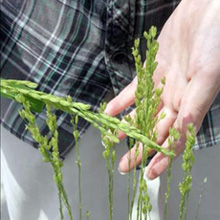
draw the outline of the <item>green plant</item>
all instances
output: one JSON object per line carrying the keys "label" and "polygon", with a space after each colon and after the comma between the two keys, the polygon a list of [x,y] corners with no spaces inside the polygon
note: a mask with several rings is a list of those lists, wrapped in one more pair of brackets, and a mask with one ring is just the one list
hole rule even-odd
{"label": "green plant", "polygon": [[[165,195],[165,201],[164,214],[164,218],[162,219],[166,220],[167,219],[168,207],[168,201],[170,194],[170,185],[172,177],[172,172],[173,158],[174,160],[173,156],[170,156],[169,161],[169,166],[167,170],[167,189]],[[178,140],[179,140],[180,136],[178,132],[175,128],[171,128],[169,131],[169,136],[168,143],[172,151],[176,150],[175,149],[175,145]]]}
{"label": "green plant", "polygon": [[90,111],[91,105],[70,101],[65,97],[60,97],[53,95],[34,90],[37,86],[37,84],[28,81],[14,80],[9,80],[1,79],[1,86],[0,88],[1,96],[12,99],[16,100],[16,97],[18,94],[23,95],[24,99],[29,102],[31,110],[35,111],[40,112],[45,104],[50,104],[53,108],[58,109],[70,114],[77,115],[83,118],[92,124],[92,125],[100,130],[100,132],[104,133],[115,142],[117,143],[119,142],[118,138],[109,132],[107,131],[110,129],[118,129],[124,132],[129,136],[145,144],[149,145],[149,147],[168,156],[172,155],[171,152],[161,147],[154,142],[150,140],[137,128],[133,126],[130,126],[115,117],[111,117],[105,114],[101,113],[95,113]]}
{"label": "green plant", "polygon": [[203,181],[203,184],[201,188],[201,193],[200,191],[198,206],[196,216],[196,220],[198,220],[199,212],[201,205],[202,198],[203,196],[204,188],[206,184],[208,179],[207,178],[206,176]]}
{"label": "green plant", "polygon": [[23,97],[24,96],[20,94],[16,96],[16,101],[17,101],[23,105],[23,110],[19,112],[19,113],[22,118],[27,120],[27,124],[26,129],[28,129],[31,133],[34,140],[38,143],[39,143],[39,150],[43,158],[44,163],[45,162],[49,162],[52,166],[54,171],[54,180],[57,186],[60,207],[59,212],[60,210],[60,216],[61,220],[64,219],[63,214],[63,203],[66,208],[67,208],[70,219],[73,220],[73,218],[70,205],[68,199],[68,197],[63,184],[63,178],[61,170],[61,168],[63,164],[60,160],[58,148],[58,136],[56,118],[55,114],[52,114],[51,110],[51,106],[48,104],[46,105],[47,111],[47,118],[46,122],[48,127],[49,128],[51,137],[43,136],[40,133],[39,127],[38,126],[36,122],[34,114],[31,112],[30,107],[29,101],[28,101]]}
{"label": "green plant", "polygon": [[188,127],[188,131],[189,133],[186,138],[186,148],[183,155],[183,161],[182,168],[184,172],[184,176],[183,181],[179,184],[179,188],[181,195],[180,207],[179,216],[179,220],[182,220],[184,213],[184,219],[188,218],[187,217],[187,205],[191,188],[192,182],[192,177],[191,172],[193,164],[195,159],[193,153],[193,147],[195,143],[195,130],[193,124],[189,124]]}
{"label": "green plant", "polygon": [[[78,185],[79,201],[79,220],[82,220],[82,197],[81,180],[81,163],[79,151],[79,147],[78,143],[79,133],[77,129],[78,120],[78,116],[77,114],[74,118],[73,115],[71,121],[73,128],[73,135],[75,139],[75,145],[77,158],[76,163],[78,167]],[[72,100],[69,96],[68,98],[71,103]],[[88,216],[88,211],[87,214]]]}
{"label": "green plant", "polygon": [[[115,148],[115,144],[114,140],[110,139],[108,135],[107,136],[105,132],[101,132],[102,139],[102,143],[105,149],[104,149],[103,153],[103,157],[106,161],[106,167],[107,169],[109,182],[108,186],[108,190],[109,208],[109,220],[112,220],[113,218],[113,191],[114,183],[113,178],[114,172],[114,168],[116,156]],[[99,110],[100,113],[104,113],[104,111],[106,107],[106,103],[102,103]],[[115,136],[117,136],[118,132],[118,129],[110,129],[109,132]]]}
{"label": "green plant", "polygon": [[[159,47],[158,43],[155,39],[156,33],[156,28],[152,27],[149,31],[149,33],[145,32],[144,35],[147,44],[146,61],[144,65],[141,61],[141,57],[139,53],[139,39],[135,40],[134,47],[132,50],[135,62],[136,71],[138,82],[137,88],[135,94],[135,99],[136,113],[134,121],[134,125],[140,129],[150,140],[156,142],[157,134],[155,127],[160,119],[156,115],[155,117],[160,101],[160,95],[162,94],[163,88],[158,88],[154,90],[154,84],[152,76],[157,66],[157,62],[155,60],[156,55]],[[148,194],[146,181],[144,179],[144,167],[147,161],[148,153],[150,149],[148,145],[142,143],[142,152],[139,152],[139,148],[140,142],[137,142],[135,152],[135,165],[139,153],[143,154],[142,155],[141,167],[139,183],[139,195],[137,207],[137,219],[142,218],[142,212],[147,220],[148,211],[149,213],[152,208]],[[132,215],[133,206],[133,196],[132,203],[131,212],[130,219]],[[134,191],[135,185],[135,180],[133,180],[134,183],[133,188]],[[134,178],[136,178],[136,174],[135,172]],[[161,81],[164,82],[164,79]],[[135,195],[135,193],[132,194]]]}
{"label": "green plant", "polygon": [[[165,199],[164,220],[167,219],[168,206],[167,206],[170,193],[170,183],[172,175],[172,163],[173,163],[175,144],[180,137],[176,129],[171,128],[169,141],[170,149],[165,149],[156,144],[157,134],[156,126],[158,122],[164,118],[164,114],[157,118],[156,114],[165,82],[165,77],[161,81],[162,88],[154,89],[154,84],[152,77],[157,65],[155,60],[159,45],[155,39],[156,35],[156,28],[152,27],[149,31],[143,34],[147,44],[146,61],[144,65],[141,61],[141,57],[139,53],[140,40],[136,39],[132,51],[134,57],[138,83],[137,89],[135,95],[136,114],[133,120],[129,115],[124,117],[125,123],[116,118],[108,116],[104,112],[106,105],[105,103],[101,104],[99,112],[93,112],[90,110],[91,106],[83,103],[73,102],[71,96],[63,97],[58,97],[51,94],[46,94],[36,90],[37,84],[28,81],[10,80],[1,79],[1,96],[15,100],[23,105],[23,109],[19,115],[27,121],[27,128],[31,133],[33,138],[39,145],[39,150],[42,156],[44,162],[48,162],[52,165],[54,172],[54,179],[57,186],[60,209],[60,218],[64,220],[63,213],[63,205],[68,210],[69,218],[73,219],[72,211],[69,203],[67,194],[64,189],[63,178],[61,171],[63,164],[60,160],[58,148],[58,135],[56,121],[56,116],[52,111],[58,109],[70,114],[73,128],[73,134],[76,144],[76,153],[77,157],[76,162],[78,169],[79,220],[82,220],[82,199],[81,176],[81,163],[78,142],[79,134],[77,129],[78,117],[82,117],[100,130],[104,147],[103,157],[106,161],[106,166],[109,180],[108,189],[109,213],[109,220],[113,220],[113,198],[115,158],[116,160],[115,143],[119,143],[118,136],[118,131],[120,130],[126,133],[130,138],[130,149],[134,144],[135,154],[134,167],[138,165],[137,158],[141,152],[142,158],[140,166],[139,189],[138,187],[139,196],[137,200],[137,213],[136,220],[147,220],[152,208],[144,175],[144,170],[149,154],[153,151],[161,152],[169,157],[169,166],[168,170],[167,191],[165,195]],[[187,203],[191,186],[192,176],[190,174],[194,160],[192,149],[195,139],[195,132],[192,124],[188,126],[189,133],[187,136],[186,149],[183,156],[184,160],[183,168],[184,172],[184,178],[179,187],[182,195],[180,205],[180,215],[179,220],[182,220],[184,212],[185,220],[187,216]],[[136,193],[136,185],[137,171],[134,169],[132,180],[130,172],[128,176],[128,191],[127,195],[128,205],[128,218],[132,220],[132,215]],[[42,136],[36,122],[34,112],[41,112],[46,105],[47,115],[46,123],[50,132],[49,136]],[[130,152],[128,155],[128,166],[131,168]],[[87,220],[91,217],[88,210],[86,216]],[[130,196],[131,183],[133,192]]]}

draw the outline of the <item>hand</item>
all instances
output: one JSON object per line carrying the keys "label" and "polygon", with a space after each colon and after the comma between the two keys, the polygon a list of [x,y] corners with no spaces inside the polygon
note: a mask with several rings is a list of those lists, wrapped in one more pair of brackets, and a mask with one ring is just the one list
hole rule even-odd
{"label": "hand", "polygon": [[[158,66],[154,74],[153,79],[155,83],[155,87],[158,87],[161,79],[165,76],[166,82],[163,93],[161,97],[161,104],[157,114],[165,113],[166,117],[158,123],[157,127],[158,133],[157,143],[166,148],[169,146],[167,141],[169,128],[174,125],[179,131],[181,136],[176,146],[175,152],[177,156],[181,154],[185,147],[185,137],[187,124],[191,122],[195,125],[197,133],[201,125],[203,120],[214,99],[220,90],[220,0],[183,0],[170,17],[164,26],[158,39],[160,47],[157,56]],[[137,83],[136,77],[132,83],[125,88],[118,96],[108,103],[106,113],[110,115],[116,115],[132,104],[134,103],[134,95]],[[159,176],[168,167],[169,159],[161,153],[157,153],[151,161],[147,169],[147,174],[148,178],[153,179]],[[123,172],[129,172],[128,161],[128,155],[124,155],[119,164],[119,169]],[[134,158],[134,149],[132,149],[130,158]],[[141,153],[138,160],[139,164],[141,160]],[[124,134],[118,135],[122,138]]]}

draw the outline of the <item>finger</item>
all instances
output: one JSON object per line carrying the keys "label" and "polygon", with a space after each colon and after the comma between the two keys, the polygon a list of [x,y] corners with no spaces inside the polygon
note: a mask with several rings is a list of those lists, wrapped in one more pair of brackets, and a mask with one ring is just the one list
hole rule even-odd
{"label": "finger", "polygon": [[128,107],[132,105],[135,101],[135,92],[137,85],[137,77],[135,77],[133,81],[125,88],[119,93],[119,95],[114,98],[108,103],[106,108],[105,113],[111,116],[115,116],[116,115]]}
{"label": "finger", "polygon": [[[193,117],[190,116],[182,118],[182,115],[178,114],[177,118],[173,125],[169,126],[176,128],[180,134],[180,138],[175,144],[175,153],[176,155],[174,159],[180,155],[184,150],[185,148],[186,137],[187,129],[187,125],[191,123],[196,123],[193,121]],[[169,165],[169,157],[168,157],[161,153],[157,153],[154,157],[150,162],[146,170],[146,173],[148,178],[153,180],[154,179],[161,175],[167,168]],[[171,148],[170,147],[168,143],[168,141],[169,137],[167,137],[162,146],[163,147],[167,149]]]}
{"label": "finger", "polygon": [[[169,157],[168,157],[163,154],[159,152],[153,157],[153,158],[150,162],[147,168],[146,169],[146,174],[148,178],[152,180],[156,178],[162,174],[167,168],[169,165]],[[176,147],[175,152],[176,155],[174,159],[180,155],[184,149],[183,147],[185,144],[185,137],[181,137],[179,141],[176,143]],[[164,147],[168,149],[169,147],[168,142],[168,138],[167,138],[163,146]]]}
{"label": "finger", "polygon": [[169,128],[172,127],[172,126],[175,121],[177,117],[177,112],[176,112],[170,108],[164,106],[158,114],[158,118],[160,118],[162,114],[165,114],[165,118],[159,120],[159,121],[156,126],[157,134],[157,144],[161,145],[166,139],[168,136],[169,132]]}
{"label": "finger", "polygon": [[[184,96],[181,102],[180,110],[178,114],[177,119],[174,124],[174,127],[176,127],[180,133],[181,137],[180,141],[178,141],[176,145],[175,152],[177,156],[181,154],[185,147],[185,138],[187,130],[187,125],[192,122],[196,128],[197,133],[207,112],[217,94],[219,90],[219,85],[217,82],[217,86],[213,81],[212,83],[205,81],[208,79],[198,79],[194,78],[189,84],[186,89]],[[147,171],[147,175],[149,179],[154,179],[159,176],[165,171],[168,166],[169,162],[169,158],[158,152],[149,164]],[[166,140],[162,147],[168,148],[168,141]]]}
{"label": "finger", "polygon": [[[163,107],[159,113],[158,112],[158,116],[159,118],[161,114],[165,112],[166,116],[165,118],[160,120],[158,123],[157,128],[158,126],[158,137],[157,142],[158,144],[162,144],[164,142],[168,135],[169,131],[169,129],[173,124],[176,118],[177,114],[177,113],[167,107]],[[119,169],[123,172],[127,172],[132,169],[134,168],[135,154],[135,148],[137,147],[133,147],[130,152],[127,153],[121,160],[119,164]],[[139,154],[137,158],[136,165],[138,165],[141,163],[142,151],[142,145],[140,145],[139,148]],[[126,137],[126,134],[120,131],[118,136],[120,139]],[[131,114],[131,118],[134,118],[135,112],[135,110],[134,110],[129,114]],[[155,151],[151,150],[148,152],[151,153]],[[130,169],[129,166],[129,157],[130,159]]]}
{"label": "finger", "polygon": [[[119,172],[124,173],[126,173],[133,169],[141,164],[142,158],[143,149],[143,145],[139,143],[140,144],[136,145],[128,152],[122,157],[119,163],[119,167],[118,168]],[[152,149],[148,149],[148,155],[151,156],[154,151]],[[138,153],[138,155],[136,155],[136,150]]]}
{"label": "finger", "polygon": [[[118,133],[118,138],[121,140],[125,138],[127,136],[124,132],[120,131]],[[130,116],[132,120],[134,119],[136,111],[135,110],[135,109],[129,113]],[[127,123],[125,119],[123,119],[122,122]]]}
{"label": "finger", "polygon": [[[118,133],[118,137],[120,140],[125,138],[127,136],[124,132],[120,131]],[[161,102],[158,107],[157,113],[157,115],[159,111],[160,112],[159,116],[159,118],[162,113],[161,108],[162,110],[163,104],[162,102]],[[134,120],[136,112],[135,108],[134,110],[129,113],[130,116],[132,120]],[[127,123],[126,120],[123,119],[122,122]],[[172,114],[167,113],[167,115],[169,116]],[[165,113],[166,115],[166,112],[164,112]]]}
{"label": "finger", "polygon": [[202,122],[212,103],[215,98],[220,90],[220,82],[219,78],[212,77],[208,78],[209,77],[205,74],[201,76],[201,74],[197,74],[197,75],[193,77],[186,89],[186,91],[181,102],[181,107],[178,115],[177,122],[180,124],[178,125],[181,129],[186,130],[186,126],[185,120],[189,120],[190,117],[192,119],[191,120],[196,127],[197,132],[201,126]]}
{"label": "finger", "polygon": [[[140,165],[142,157],[142,144],[137,145],[139,146],[136,145],[128,152],[122,157],[119,163],[119,165],[118,170],[123,173],[126,173],[133,169],[136,164],[136,166]],[[135,153],[137,149],[138,151],[138,155],[136,158]]]}
{"label": "finger", "polygon": [[[154,157],[150,162],[146,170],[146,173],[148,178],[153,180],[154,179],[161,175],[167,168],[169,165],[169,157],[168,157],[161,153],[157,153]],[[181,117],[179,113],[172,127],[176,128],[180,134],[180,138],[175,144],[175,155],[176,155],[174,159],[180,155],[184,150],[185,148],[186,136],[187,130],[187,126],[189,123],[193,123],[192,117],[183,118],[182,121],[182,123],[180,123],[180,119]],[[169,143],[169,137],[167,137],[162,146],[163,147],[167,149],[169,149],[170,148]]]}
{"label": "finger", "polygon": [[[186,117],[183,118],[182,115],[178,114],[177,118],[173,125],[173,127],[177,129],[180,134],[180,138],[175,144],[175,155],[176,155],[174,159],[176,158],[184,151],[185,147],[186,138],[187,128],[188,124],[192,123],[195,124],[194,120],[193,122],[193,117],[190,116]],[[161,175],[167,168],[169,165],[169,157],[168,157],[161,153],[157,153],[154,157],[150,162],[146,170],[146,174],[148,178],[153,180],[154,179]],[[163,144],[162,147],[169,149],[170,147],[168,143],[169,136],[167,138]]]}

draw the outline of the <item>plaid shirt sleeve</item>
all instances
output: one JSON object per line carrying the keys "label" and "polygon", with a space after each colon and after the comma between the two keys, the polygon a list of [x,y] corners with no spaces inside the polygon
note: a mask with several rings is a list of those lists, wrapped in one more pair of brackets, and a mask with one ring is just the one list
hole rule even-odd
{"label": "plaid shirt sleeve", "polygon": [[[75,0],[1,0],[1,77],[8,78],[30,80],[37,83],[39,90],[61,96],[71,95],[73,100],[91,104],[94,112],[111,87],[117,95],[134,77],[134,63],[131,54],[131,48],[133,44],[134,38],[142,36],[143,31],[148,29],[152,25],[157,26],[160,31],[165,22],[180,1],[170,0],[130,0],[126,1],[120,0]],[[1,124],[18,137],[36,147],[38,147],[25,128],[25,122],[19,117],[18,110],[22,107],[15,102],[1,98]],[[207,115],[197,138],[196,149],[214,145],[220,141],[220,97],[218,96]],[[74,145],[69,115],[60,111],[55,111],[58,118],[59,141],[60,153],[63,158]],[[42,134],[48,134],[48,130],[45,124],[46,115],[45,110],[36,116]],[[90,124],[80,118],[78,128],[81,136]]]}

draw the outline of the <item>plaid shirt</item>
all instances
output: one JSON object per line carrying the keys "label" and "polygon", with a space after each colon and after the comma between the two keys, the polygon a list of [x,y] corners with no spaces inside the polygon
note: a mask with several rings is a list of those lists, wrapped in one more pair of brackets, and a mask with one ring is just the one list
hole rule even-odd
{"label": "plaid shirt", "polygon": [[[159,32],[165,22],[180,1],[168,0],[96,0],[91,1],[85,0],[1,0],[1,76],[5,78],[31,80],[39,85],[37,89],[47,93],[51,93],[60,96],[72,95],[73,100],[91,104],[94,112],[111,87],[117,95],[134,77],[134,63],[131,54],[131,48],[135,37],[141,37],[144,30],[148,30],[151,25],[158,26]],[[1,124],[18,137],[36,147],[38,147],[25,128],[25,123],[17,112],[22,107],[12,100],[1,99]],[[206,117],[197,138],[197,148],[207,147],[216,144],[220,139],[220,97],[219,95]],[[69,115],[57,110],[59,138],[61,157],[65,155],[74,145]],[[45,110],[36,116],[42,134],[47,134],[48,130],[45,124],[46,115]],[[82,136],[89,124],[81,118],[78,127]]]}

